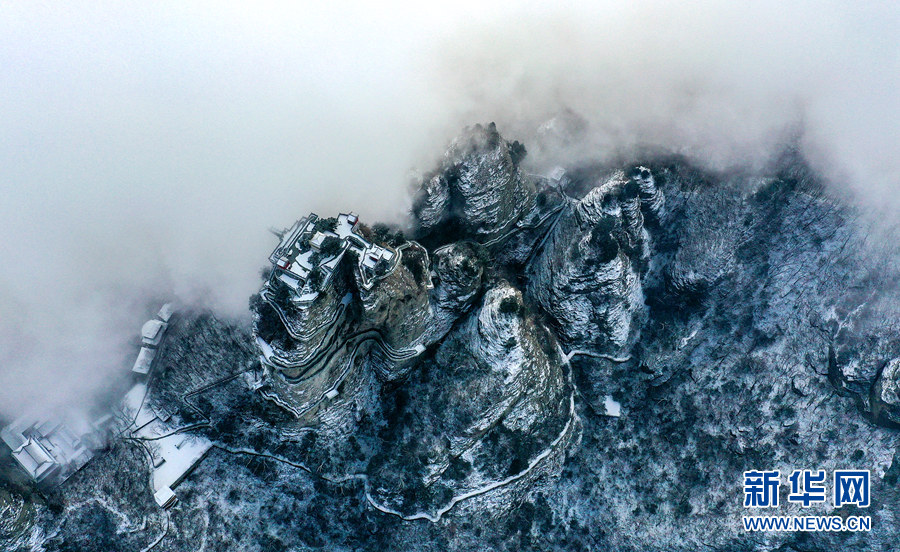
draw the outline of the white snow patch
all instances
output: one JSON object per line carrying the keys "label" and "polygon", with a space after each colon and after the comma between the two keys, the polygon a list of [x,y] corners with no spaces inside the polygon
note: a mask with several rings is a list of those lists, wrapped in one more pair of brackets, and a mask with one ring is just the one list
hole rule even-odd
{"label": "white snow patch", "polygon": [[260,337],[256,337],[257,344],[263,355],[266,361],[269,361],[274,354],[274,350],[272,348],[267,342]]}
{"label": "white snow patch", "polygon": [[692,339],[697,335],[698,331],[697,329],[694,329],[689,335],[684,338],[681,339],[679,349],[681,349],[685,347],[690,341]]}
{"label": "white snow patch", "polygon": [[604,399],[605,415],[612,417],[620,417],[621,413],[621,404],[613,399],[612,395],[606,395]]}

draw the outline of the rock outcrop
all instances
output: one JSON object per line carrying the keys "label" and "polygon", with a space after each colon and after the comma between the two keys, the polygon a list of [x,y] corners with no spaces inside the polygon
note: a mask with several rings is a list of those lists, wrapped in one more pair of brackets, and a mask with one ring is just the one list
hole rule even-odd
{"label": "rock outcrop", "polygon": [[876,421],[896,427],[900,427],[900,358],[896,358],[887,362],[875,382],[872,392],[872,408],[873,416]]}
{"label": "rock outcrop", "polygon": [[[422,359],[413,371],[414,375],[392,399],[386,445],[369,466],[373,499],[379,506],[413,517],[437,518],[454,506],[461,496],[486,494],[494,488],[509,487],[503,490],[521,496],[523,484],[548,473],[549,466],[563,456],[576,431],[571,389],[550,335],[537,326],[524,307],[520,293],[502,281],[485,293],[480,308],[472,312],[441,342],[434,354]],[[502,501],[488,495],[491,511],[502,512]]]}
{"label": "rock outcrop", "polygon": [[427,342],[434,343],[445,335],[460,316],[472,307],[482,291],[487,263],[487,250],[475,242],[455,242],[437,249],[433,255],[433,267],[436,285],[432,297],[432,311],[434,315]]}
{"label": "rock outcrop", "polygon": [[515,141],[511,143],[502,138],[492,122],[488,126],[477,125],[469,128],[459,137],[453,141],[444,156],[438,169],[424,177],[419,190],[414,199],[414,215],[418,234],[422,236],[434,236],[437,241],[442,236],[456,234],[457,238],[469,237],[478,241],[487,241],[500,235],[514,224],[533,201],[534,186],[520,169],[519,164],[525,153],[524,146]]}
{"label": "rock outcrop", "polygon": [[[25,493],[22,486],[0,485],[0,545],[20,549],[152,549],[167,552],[191,548],[257,550],[611,550],[629,552],[652,550],[894,550],[900,537],[900,461],[896,433],[900,423],[900,252],[895,238],[828,190],[795,155],[761,175],[709,173],[673,155],[624,168],[597,161],[528,179],[519,165],[524,149],[503,139],[491,125],[469,129],[450,148],[440,168],[420,183],[409,242],[383,228],[365,234],[364,255],[348,265],[368,272],[333,272],[330,287],[315,294],[297,265],[293,304],[276,282],[252,300],[254,331],[211,316],[187,316],[171,327],[153,379],[154,410],[214,443],[207,457],[177,490],[181,506],[162,512],[148,491],[145,453],[140,442],[121,441],[47,496]],[[804,507],[784,499],[777,516],[872,516],[871,532],[748,532],[739,523],[747,512],[739,491],[745,470],[779,469],[783,493],[792,469],[869,469],[872,505],[864,510],[824,503]],[[571,117],[541,129],[547,155],[584,129]],[[24,519],[12,541],[8,527]]]}
{"label": "rock outcrop", "polygon": [[[627,178],[620,172],[588,193],[585,197],[569,206],[547,239],[546,243],[529,268],[529,294],[551,318],[561,340],[567,347],[614,355],[623,353],[629,349],[638,336],[644,314],[641,278],[649,257],[649,237],[644,226],[643,209],[657,214],[661,201],[655,193],[641,191],[641,185],[652,186],[652,176]],[[645,206],[642,195],[647,195],[649,203]]]}

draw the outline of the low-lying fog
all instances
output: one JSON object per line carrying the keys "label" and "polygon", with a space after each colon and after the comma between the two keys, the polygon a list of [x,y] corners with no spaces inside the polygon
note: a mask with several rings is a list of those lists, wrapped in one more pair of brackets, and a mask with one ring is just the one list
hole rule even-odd
{"label": "low-lying fog", "polygon": [[135,339],[148,308],[166,297],[211,305],[223,316],[242,316],[274,239],[266,228],[286,226],[310,210],[325,214],[352,209],[367,219],[403,220],[410,168],[428,168],[462,125],[494,120],[506,137],[529,141],[537,125],[569,108],[587,121],[587,133],[577,142],[552,153],[562,160],[600,158],[646,143],[681,152],[710,167],[759,166],[789,140],[798,140],[809,161],[836,185],[853,191],[864,202],[888,206],[895,221],[900,167],[900,12],[892,2],[757,2],[736,7],[734,3],[586,2],[566,8],[546,8],[533,3],[467,1],[431,6],[342,2],[291,7],[280,3],[195,2],[189,6],[140,2],[33,3],[12,1],[0,4],[0,148],[2,255],[0,262],[0,414],[12,417],[27,407],[81,402],[129,371]]}

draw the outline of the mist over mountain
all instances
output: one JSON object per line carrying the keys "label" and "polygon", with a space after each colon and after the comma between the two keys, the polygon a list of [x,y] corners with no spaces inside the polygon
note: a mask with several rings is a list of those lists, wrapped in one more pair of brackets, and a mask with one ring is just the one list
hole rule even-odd
{"label": "mist over mountain", "polygon": [[[896,340],[900,249],[873,233],[875,222],[822,180],[796,152],[784,154],[765,175],[709,171],[679,156],[651,156],[640,164],[612,164],[596,159],[544,177],[528,171],[528,144],[505,139],[494,122],[466,127],[450,144],[439,162],[415,180],[410,223],[403,231],[348,215],[303,217],[285,233],[249,302],[253,326],[224,318],[199,304],[165,313],[143,330],[145,346],[156,344],[152,360],[113,411],[113,438],[79,469],[67,462],[64,483],[36,485],[1,456],[0,545],[12,550],[187,549],[199,541],[218,550],[365,549],[406,550],[656,550],[893,550],[900,531],[895,515],[900,471],[900,342]],[[799,466],[868,470],[872,501],[864,507],[821,499],[806,507],[787,495],[778,513],[839,521],[863,514],[867,531],[773,532],[765,535],[742,528],[744,474],[762,465],[787,474]]]}
{"label": "mist over mountain", "polygon": [[702,1],[685,6],[648,3],[559,13],[502,26],[470,26],[442,44],[439,69],[448,104],[462,107],[472,120],[495,119],[513,135],[528,138],[543,122],[569,112],[582,119],[582,125],[564,144],[553,147],[552,155],[579,159],[599,155],[627,154],[636,147],[656,147],[681,153],[711,169],[762,168],[786,146],[798,145],[814,168],[840,186],[848,186],[869,203],[894,202],[898,183],[897,139],[892,136],[900,125],[897,95],[892,92],[900,82],[900,54],[888,38],[900,28],[900,17],[888,3],[871,3],[853,8],[848,4],[757,2],[751,8]]}
{"label": "mist over mountain", "polygon": [[[139,3],[4,3],[0,11],[0,549],[20,551],[125,550],[551,550],[894,551],[900,538],[900,340],[900,248],[896,245],[900,218],[900,11],[891,2],[578,2],[563,6],[466,0],[439,4]],[[871,517],[871,531],[757,533],[742,529],[744,473],[761,469],[867,470],[872,504],[800,503],[786,495],[777,516]],[[64,412],[93,410],[84,420]]]}
{"label": "mist over mountain", "polygon": [[500,3],[487,7],[472,3],[396,9],[353,3],[332,7],[294,7],[274,2],[253,5],[206,3],[164,7],[112,3],[31,5],[13,2],[0,7],[0,162],[5,191],[0,208],[3,241],[0,286],[0,410],[12,417],[26,404],[54,405],[101,389],[125,369],[148,302],[172,297],[213,306],[224,317],[246,317],[246,304],[272,239],[265,229],[285,226],[306,211],[356,210],[366,217],[402,222],[409,206],[406,194],[409,169],[428,167],[447,140],[472,121],[497,121],[507,136],[528,142],[533,171],[548,164],[627,157],[640,145],[678,152],[707,169],[760,168],[785,146],[797,143],[816,171],[866,202],[893,209],[897,188],[898,68],[898,13],[890,3],[758,3],[740,8],[709,2],[674,7],[656,3],[579,3],[566,8]]}

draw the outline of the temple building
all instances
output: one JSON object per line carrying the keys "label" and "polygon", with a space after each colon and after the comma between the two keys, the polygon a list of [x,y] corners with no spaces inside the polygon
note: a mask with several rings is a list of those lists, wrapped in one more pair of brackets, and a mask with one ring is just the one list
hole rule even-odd
{"label": "temple building", "polygon": [[155,318],[147,321],[143,326],[141,332],[142,346],[132,368],[133,372],[140,375],[145,376],[149,373],[157,353],[157,350],[162,341],[168,327],[168,323],[174,312],[174,306],[170,303],[166,303],[160,310]]}
{"label": "temple building", "polygon": [[358,227],[359,220],[356,214],[341,214],[336,218],[320,219],[316,214],[312,213],[281,233],[281,241],[269,257],[273,265],[272,278],[280,280],[292,291],[292,299],[299,303],[313,302],[320,292],[330,286],[338,266],[349,251],[354,253],[357,260],[357,268],[363,287],[370,287],[379,273],[388,269],[397,254],[389,248],[372,243],[361,234]]}
{"label": "temple building", "polygon": [[91,424],[77,419],[67,422],[49,419],[36,419],[29,416],[22,416],[1,430],[0,437],[12,451],[12,456],[34,481],[51,485],[62,482],[86,464],[94,456],[93,449],[99,446],[97,435],[110,420],[109,415]]}

